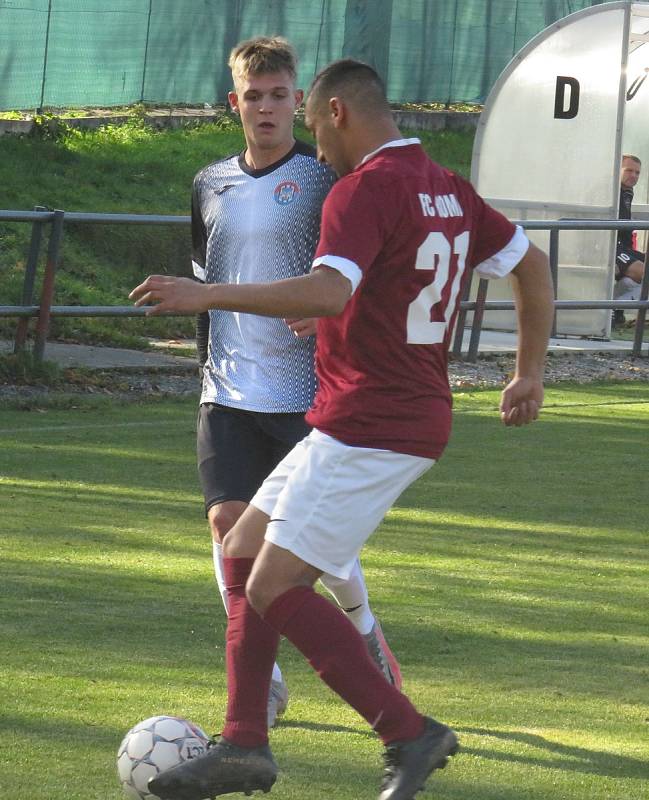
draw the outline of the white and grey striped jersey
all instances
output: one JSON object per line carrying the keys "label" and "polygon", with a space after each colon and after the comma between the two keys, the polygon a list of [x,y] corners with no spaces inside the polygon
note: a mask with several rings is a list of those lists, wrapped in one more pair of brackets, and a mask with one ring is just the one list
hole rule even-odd
{"label": "white and grey striped jersey", "polygon": [[[254,170],[247,166],[241,153],[207,165],[194,179],[192,199],[193,270],[196,278],[207,283],[265,283],[309,273],[318,238],[322,202],[336,179],[329,167],[319,164],[313,147],[297,141],[292,150],[280,161],[263,170]],[[209,314],[209,337],[201,400],[253,411],[280,413],[305,411],[311,404],[315,389],[313,337],[298,340],[282,320],[234,312],[211,310]]]}

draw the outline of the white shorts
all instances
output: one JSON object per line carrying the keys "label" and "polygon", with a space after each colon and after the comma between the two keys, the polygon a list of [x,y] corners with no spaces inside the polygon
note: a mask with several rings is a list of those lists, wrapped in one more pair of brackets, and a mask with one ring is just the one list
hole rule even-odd
{"label": "white shorts", "polygon": [[349,577],[361,548],[399,496],[408,486],[434,464],[435,460],[386,450],[348,446],[315,429],[291,450],[264,482],[249,504],[271,517],[265,535],[266,540],[289,551],[305,562],[326,573],[345,579]]}

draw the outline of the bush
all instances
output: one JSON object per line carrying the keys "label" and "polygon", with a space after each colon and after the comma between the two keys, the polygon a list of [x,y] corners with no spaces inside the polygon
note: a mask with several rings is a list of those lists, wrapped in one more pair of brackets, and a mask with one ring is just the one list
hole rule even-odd
{"label": "bush", "polygon": [[43,360],[39,361],[29,352],[0,356],[0,383],[15,385],[35,385],[57,386],[61,384],[64,378],[63,371],[56,363]]}

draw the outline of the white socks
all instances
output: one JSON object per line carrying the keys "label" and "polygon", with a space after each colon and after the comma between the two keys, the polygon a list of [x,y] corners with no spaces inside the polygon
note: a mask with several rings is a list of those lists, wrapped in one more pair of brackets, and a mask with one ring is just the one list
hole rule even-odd
{"label": "white socks", "polygon": [[[321,578],[321,582],[333,597],[360,633],[366,636],[372,629],[375,619],[369,607],[367,587],[360,563],[357,559],[349,579],[343,580],[334,576],[325,574]],[[228,609],[227,592],[225,586],[222,558],[222,546],[213,539],[213,559],[215,576],[226,613]],[[273,675],[273,680],[281,680],[281,673],[279,667],[275,665]]]}
{"label": "white socks", "polygon": [[223,568],[222,546],[212,538],[213,550],[213,560],[215,576],[225,610],[227,616],[228,610],[228,601]]}
{"label": "white socks", "polygon": [[345,580],[326,574],[322,575],[321,582],[332,595],[338,604],[359,632],[363,635],[369,634],[375,624],[375,619],[369,607],[368,593],[363,572],[358,558],[349,579]]}

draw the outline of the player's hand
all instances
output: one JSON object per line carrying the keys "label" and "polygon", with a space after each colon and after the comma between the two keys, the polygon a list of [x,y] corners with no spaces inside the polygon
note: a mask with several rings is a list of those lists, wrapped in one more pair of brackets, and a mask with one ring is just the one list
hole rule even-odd
{"label": "player's hand", "polygon": [[297,338],[305,338],[312,335],[315,335],[317,326],[317,318],[305,318],[303,319],[285,319],[284,321]]}
{"label": "player's hand", "polygon": [[507,426],[521,426],[529,423],[537,419],[543,403],[543,384],[541,380],[524,377],[517,377],[512,380],[502,392],[500,406],[500,414],[502,422]]}
{"label": "player's hand", "polygon": [[145,312],[147,316],[157,315],[173,312],[181,314],[188,313],[199,313],[207,310],[209,306],[204,285],[191,279],[157,275],[152,275],[130,292],[129,297],[137,307],[148,305],[153,306]]}

